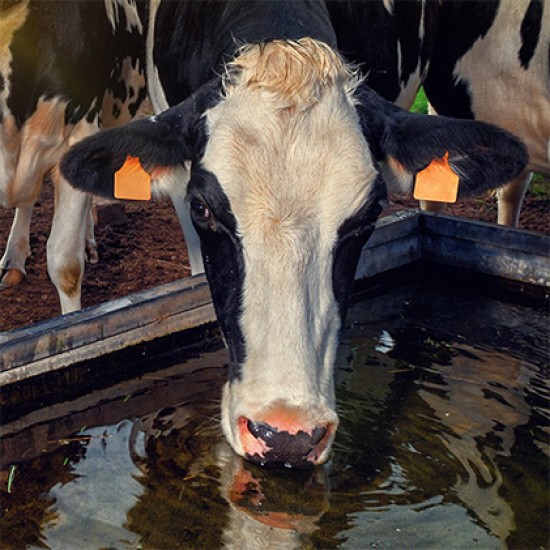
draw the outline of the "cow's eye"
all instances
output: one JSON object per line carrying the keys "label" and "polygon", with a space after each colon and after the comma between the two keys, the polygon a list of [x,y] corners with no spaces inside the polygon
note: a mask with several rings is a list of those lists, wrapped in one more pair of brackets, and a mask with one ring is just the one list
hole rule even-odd
{"label": "cow's eye", "polygon": [[193,197],[190,202],[190,206],[193,216],[197,222],[207,222],[212,218],[211,212],[207,204],[201,199],[197,197]]}

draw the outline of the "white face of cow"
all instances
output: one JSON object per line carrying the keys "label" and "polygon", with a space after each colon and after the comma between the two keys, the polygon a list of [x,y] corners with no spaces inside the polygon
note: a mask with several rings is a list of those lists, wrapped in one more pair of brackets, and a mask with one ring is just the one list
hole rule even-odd
{"label": "white face of cow", "polygon": [[335,54],[310,40],[298,45],[274,42],[262,48],[252,47],[234,62],[240,69],[226,89],[225,99],[207,112],[208,143],[200,167],[215,176],[237,222],[235,231],[242,254],[242,274],[232,274],[242,293],[238,322],[245,351],[237,374],[226,384],[222,404],[222,425],[227,438],[237,452],[262,462],[297,462],[291,444],[265,436],[266,432],[296,435],[303,431],[309,438],[301,443],[298,462],[324,462],[338,422],[334,404],[333,367],[340,321],[339,307],[333,289],[334,251],[344,222],[359,212],[369,198],[377,175],[367,143],[363,138],[351,94],[355,80]]}

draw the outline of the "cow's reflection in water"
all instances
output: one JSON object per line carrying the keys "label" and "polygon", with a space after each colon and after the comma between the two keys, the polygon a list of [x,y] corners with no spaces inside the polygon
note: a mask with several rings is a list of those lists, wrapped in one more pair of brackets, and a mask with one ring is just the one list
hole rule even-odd
{"label": "cow's reflection in water", "polygon": [[421,334],[396,331],[395,357],[407,357],[399,341],[419,342],[416,354],[425,358],[417,369],[402,368],[392,355],[374,350],[370,344],[354,345],[348,369],[341,372],[338,392],[343,407],[341,432],[331,462],[320,468],[304,471],[267,469],[244,462],[225,442],[215,417],[216,403],[209,406],[193,400],[176,407],[164,409],[135,422],[130,443],[133,460],[144,474],[140,481],[144,490],[128,513],[128,528],[139,535],[144,545],[155,547],[261,548],[326,547],[347,540],[351,544],[367,537],[396,545],[406,536],[420,544],[457,537],[458,546],[481,536],[480,544],[509,544],[526,539],[525,524],[540,525],[544,494],[534,491],[527,502],[516,496],[518,475],[527,488],[542,483],[540,436],[540,425],[532,411],[542,403],[535,397],[539,374],[534,365],[514,355],[462,344],[447,346],[429,339],[421,344]]}
{"label": "cow's reflection in water", "polygon": [[168,408],[135,422],[130,440],[130,450],[133,461],[144,474],[141,480],[145,492],[128,513],[128,527],[141,535],[143,543],[156,547],[193,547],[264,548],[293,547],[318,528],[317,523],[329,506],[326,467],[305,470],[267,469],[248,463],[234,453],[223,437],[217,423],[207,413],[199,414],[195,405],[189,407]]}
{"label": "cow's reflection in water", "polygon": [[269,471],[246,463],[234,454],[225,443],[218,448],[218,459],[222,469],[220,481],[223,496],[230,505],[227,524],[223,537],[224,546],[231,548],[250,548],[252,543],[264,548],[271,548],[275,545],[290,548],[299,543],[301,535],[311,534],[318,528],[317,523],[329,507],[326,473],[327,468],[318,468],[314,470],[286,472]]}

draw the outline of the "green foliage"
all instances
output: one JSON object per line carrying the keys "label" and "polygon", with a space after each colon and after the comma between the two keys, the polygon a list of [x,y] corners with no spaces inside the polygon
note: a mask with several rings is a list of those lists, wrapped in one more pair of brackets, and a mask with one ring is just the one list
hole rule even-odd
{"label": "green foliage", "polygon": [[538,173],[533,173],[531,184],[529,189],[529,193],[541,199],[550,200],[550,175],[546,175]]}
{"label": "green foliage", "polygon": [[421,87],[418,92],[414,102],[411,108],[412,112],[427,114],[428,110],[428,101],[425,94],[424,89]]}

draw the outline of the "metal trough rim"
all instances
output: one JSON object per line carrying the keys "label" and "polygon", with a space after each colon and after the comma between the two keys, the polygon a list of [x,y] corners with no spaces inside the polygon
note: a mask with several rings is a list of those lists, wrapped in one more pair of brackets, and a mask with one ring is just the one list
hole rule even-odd
{"label": "metal trough rim", "polygon": [[[177,332],[183,331],[216,321],[207,282],[203,275],[180,280],[33,325],[0,334],[0,387],[18,382]],[[548,288],[550,287],[550,237],[527,231],[412,210],[393,213],[379,220],[377,227],[364,249],[356,273],[356,279],[364,279],[419,260],[425,259]]]}

